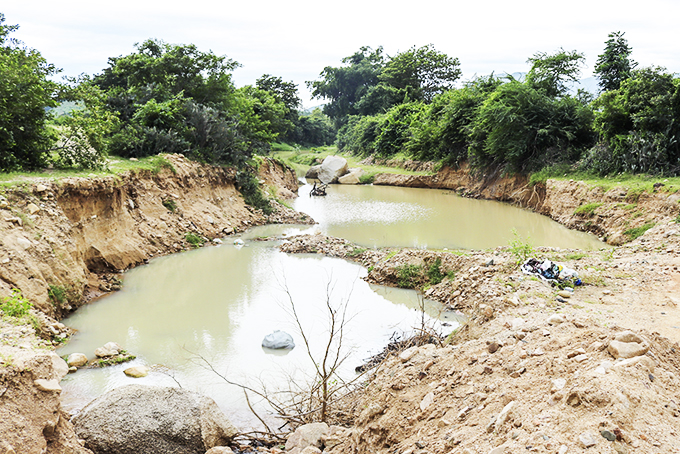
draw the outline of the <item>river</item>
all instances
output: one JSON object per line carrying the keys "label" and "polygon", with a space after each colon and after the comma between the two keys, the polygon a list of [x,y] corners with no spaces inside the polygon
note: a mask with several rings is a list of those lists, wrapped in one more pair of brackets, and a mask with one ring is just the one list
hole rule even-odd
{"label": "river", "polygon": [[[291,311],[293,301],[303,330],[311,341],[311,356],[318,360],[323,354],[328,334],[327,299],[334,308],[346,308],[347,319],[341,354],[347,357],[340,370],[341,376],[352,379],[354,367],[379,350],[396,334],[406,332],[422,323],[419,306],[426,305],[425,323],[443,330],[452,330],[456,323],[443,317],[438,303],[422,300],[416,292],[370,285],[361,279],[367,271],[356,263],[314,255],[286,255],[277,250],[278,241],[258,241],[259,237],[319,231],[348,239],[366,247],[399,246],[426,248],[486,248],[504,245],[513,238],[512,229],[537,245],[591,249],[605,246],[594,237],[569,230],[543,216],[496,202],[464,199],[449,191],[371,186],[332,186],[326,198],[309,198],[308,187],[302,187],[293,207],[309,214],[320,223],[315,226],[262,226],[241,235],[246,245],[236,246],[229,239],[222,245],[159,258],[126,273],[123,290],[79,309],[64,322],[79,331],[58,354],[82,352],[92,358],[94,349],[112,340],[139,357],[131,363],[100,369],[80,370],[62,380],[64,407],[74,413],[92,399],[112,388],[132,383],[185,387],[211,396],[239,428],[255,425],[240,388],[228,384],[206,366],[205,361],[230,380],[254,387],[281,388],[311,380],[313,365]],[[262,338],[278,328],[292,334],[297,345],[291,352],[273,352],[261,347]],[[121,372],[132,363],[153,366],[149,377],[131,379]]]}

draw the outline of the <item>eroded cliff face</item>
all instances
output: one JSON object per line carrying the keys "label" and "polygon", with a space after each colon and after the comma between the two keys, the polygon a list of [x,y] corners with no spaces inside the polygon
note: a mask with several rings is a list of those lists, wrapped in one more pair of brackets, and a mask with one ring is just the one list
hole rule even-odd
{"label": "eroded cliff face", "polygon": [[[466,164],[458,169],[444,167],[434,175],[414,175],[380,174],[375,177],[374,184],[424,188],[449,189],[467,197],[480,198],[505,202],[527,208],[549,217],[570,228],[593,233],[610,244],[619,245],[631,239],[625,235],[626,230],[649,224],[659,224],[676,218],[680,212],[680,193],[659,192],[650,194],[627,190],[623,187],[616,187],[606,192],[599,188],[590,186],[583,182],[571,180],[567,181],[549,180],[544,184],[531,185],[525,175],[479,174],[473,173]],[[599,205],[591,212],[576,213],[579,207],[593,203]]]}
{"label": "eroded cliff face", "polygon": [[[119,288],[118,273],[142,263],[152,257],[192,248],[185,238],[187,232],[212,240],[264,223],[312,223],[311,218],[272,201],[275,211],[269,216],[246,205],[235,185],[235,174],[233,170],[190,162],[180,155],[167,155],[171,167],[156,173],[145,171],[101,178],[71,178],[58,181],[40,180],[0,193],[0,296],[7,296],[17,287],[39,312],[32,311],[40,333],[29,324],[14,326],[13,320],[0,318],[0,454],[91,453],[78,441],[68,417],[61,409],[59,380],[68,372],[67,364],[52,351],[52,344],[67,336],[70,330],[56,321],[90,299]],[[260,162],[260,184],[263,189],[281,199],[296,197],[298,183],[293,171],[270,159]],[[50,285],[65,290],[65,299],[59,301],[49,295]]]}
{"label": "eroded cliff face", "polygon": [[[155,173],[147,171],[100,178],[69,178],[57,182],[45,181],[35,182],[22,188],[8,190],[5,195],[9,205],[0,212],[0,296],[7,296],[12,288],[18,288],[40,311],[59,319],[87,300],[117,288],[118,284],[115,274],[140,264],[154,256],[177,252],[190,247],[184,237],[191,232],[211,240],[267,222],[287,222],[301,217],[278,203],[276,212],[269,217],[245,204],[235,185],[235,172],[229,169],[199,164],[185,159],[180,155],[167,155],[172,168]],[[260,167],[262,185],[282,198],[295,196],[297,181],[292,171],[269,159],[264,159]],[[59,302],[49,296],[50,285],[66,289],[66,300]]]}

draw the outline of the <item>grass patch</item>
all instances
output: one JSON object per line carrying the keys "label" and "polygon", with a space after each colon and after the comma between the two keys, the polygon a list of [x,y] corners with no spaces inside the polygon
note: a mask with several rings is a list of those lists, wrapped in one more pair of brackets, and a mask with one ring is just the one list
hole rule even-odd
{"label": "grass patch", "polygon": [[631,228],[623,232],[625,235],[629,237],[631,241],[641,236],[648,230],[654,227],[655,223],[651,222],[648,222],[643,225],[635,228]]}
{"label": "grass patch", "polygon": [[396,268],[398,281],[398,286],[401,288],[415,289],[418,286],[422,277],[423,267],[419,265],[406,264]]}
{"label": "grass patch", "polygon": [[192,232],[188,232],[185,236],[185,240],[194,248],[196,248],[200,247],[204,244],[205,240],[201,236],[196,234]]}
{"label": "grass patch", "polygon": [[574,212],[575,215],[585,216],[589,217],[593,215],[596,209],[604,204],[601,202],[593,202],[595,203],[590,203],[579,206]]}
{"label": "grass patch", "polygon": [[165,208],[174,213],[176,211],[177,207],[176,202],[172,199],[167,199],[162,201],[162,204]]}
{"label": "grass patch", "polygon": [[49,298],[56,307],[60,307],[64,305],[67,301],[67,292],[64,286],[56,285],[49,285],[48,294]]}
{"label": "grass patch", "polygon": [[148,170],[156,174],[162,170],[167,169],[176,174],[176,170],[170,161],[162,155],[151,156],[132,161],[126,158],[111,156],[107,159],[107,169],[100,170],[78,169],[43,169],[31,172],[25,171],[18,172],[0,173],[0,185],[7,187],[14,187],[35,179],[46,179],[57,181],[64,178],[77,177],[103,177],[121,174],[125,172],[132,171]]}
{"label": "grass patch", "polygon": [[348,257],[350,257],[354,258],[359,256],[363,254],[368,249],[362,248],[354,247],[352,251],[347,254]]}
{"label": "grass patch", "polygon": [[588,256],[588,254],[584,252],[576,252],[578,253],[573,253],[565,255],[565,260],[579,260],[583,258]]}
{"label": "grass patch", "polygon": [[99,367],[105,367],[119,364],[131,361],[136,359],[136,355],[129,354],[126,350],[122,350],[117,356],[107,358],[103,358],[96,361],[92,363],[92,366]]}
{"label": "grass patch", "polygon": [[581,181],[591,187],[599,187],[605,192],[617,187],[626,189],[627,193],[626,200],[630,202],[637,199],[644,192],[653,193],[655,183],[662,183],[665,185],[656,190],[659,192],[673,193],[680,190],[680,177],[663,177],[648,175],[620,174],[616,175],[604,176],[598,175],[591,172],[579,171],[574,171],[569,165],[556,165],[547,167],[535,173],[530,176],[530,182],[544,182],[548,179],[552,179],[561,181],[570,180]]}
{"label": "grass patch", "polygon": [[11,296],[3,298],[0,304],[0,311],[7,316],[17,318],[21,318],[28,315],[32,305],[29,301],[22,296],[21,291],[13,288]]}
{"label": "grass patch", "polygon": [[441,267],[441,258],[437,257],[434,262],[429,265],[426,272],[428,279],[432,285],[436,285],[440,283],[446,276],[446,274],[442,272]]}

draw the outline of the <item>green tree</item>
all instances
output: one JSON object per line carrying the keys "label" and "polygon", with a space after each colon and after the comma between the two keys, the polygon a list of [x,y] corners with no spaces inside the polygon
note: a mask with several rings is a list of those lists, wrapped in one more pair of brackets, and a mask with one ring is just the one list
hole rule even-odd
{"label": "green tree", "polygon": [[375,49],[365,46],[353,55],[342,59],[343,67],[325,67],[320,74],[320,80],[306,82],[314,98],[329,100],[323,107],[323,112],[331,118],[338,128],[347,122],[349,116],[360,114],[357,104],[370,88],[378,84],[378,77],[384,66],[383,47]]}
{"label": "green tree", "polygon": [[265,74],[256,80],[256,88],[269,92],[291,112],[296,112],[298,108],[303,104],[300,98],[299,98],[297,86],[292,82],[285,82],[281,77],[277,77],[267,74]]}
{"label": "green tree", "polygon": [[593,144],[592,123],[592,113],[588,108],[572,97],[567,97],[555,99],[546,95],[544,91],[535,89],[531,84],[512,81],[502,85],[489,96],[480,107],[475,118],[471,133],[470,154],[476,165],[503,165],[514,171],[531,171],[556,162],[572,162],[578,158],[582,150]]}
{"label": "green tree", "polygon": [[92,84],[89,76],[81,76],[81,79],[70,79],[71,84],[63,86],[59,97],[60,101],[68,101],[73,102],[79,107],[62,116],[56,118],[52,121],[59,135],[59,139],[55,148],[57,155],[55,163],[58,167],[70,167],[96,169],[105,167],[108,143],[108,138],[118,125],[118,117],[112,112],[106,108],[106,96],[100,88]]}
{"label": "green tree", "polygon": [[677,120],[680,116],[680,81],[662,67],[632,70],[631,77],[622,81],[619,89],[604,92],[593,104],[595,111],[595,129],[599,135],[601,142],[598,147],[593,148],[585,161],[586,166],[603,174],[625,171],[675,175],[680,173],[680,125]]}
{"label": "green tree", "polygon": [[548,54],[544,52],[538,52],[528,59],[532,66],[526,77],[526,82],[535,89],[542,90],[548,97],[557,97],[566,95],[568,90],[568,82],[577,82],[580,74],[580,68],[584,63],[585,55],[576,51],[567,52],[561,49],[554,54]]}
{"label": "green tree", "polygon": [[617,90],[623,81],[631,77],[631,72],[638,64],[630,58],[633,49],[628,45],[627,40],[623,37],[625,33],[618,31],[609,34],[605,46],[604,52],[598,56],[594,72],[598,79],[598,83],[603,91]]}
{"label": "green tree", "polygon": [[335,139],[336,132],[332,122],[329,117],[322,112],[320,108],[316,108],[308,115],[300,115],[292,132],[287,136],[292,142],[308,146],[312,146],[329,145],[333,143]]}
{"label": "green tree", "polygon": [[446,159],[449,164],[457,164],[467,159],[467,152],[469,145],[469,135],[479,107],[501,84],[501,80],[492,75],[485,77],[480,77],[467,83],[462,88],[449,90],[435,97],[422,117],[420,121],[412,123],[412,139],[409,144],[409,150],[417,159],[426,160],[433,160]]}
{"label": "green tree", "polygon": [[0,12],[0,171],[37,168],[45,164],[48,157],[48,152],[54,142],[54,137],[45,126],[48,119],[47,108],[56,106],[55,99],[59,85],[47,79],[50,76],[57,74],[59,70],[45,60],[37,50],[26,48],[17,39],[9,38],[9,34],[17,30],[19,25],[5,25],[5,16]]}
{"label": "green tree", "polygon": [[448,56],[436,50],[433,45],[431,44],[418,48],[414,47],[391,58],[378,78],[381,82],[402,92],[409,101],[423,101],[427,103],[431,102],[434,96],[454,87],[454,82],[460,78],[461,73],[459,60]]}

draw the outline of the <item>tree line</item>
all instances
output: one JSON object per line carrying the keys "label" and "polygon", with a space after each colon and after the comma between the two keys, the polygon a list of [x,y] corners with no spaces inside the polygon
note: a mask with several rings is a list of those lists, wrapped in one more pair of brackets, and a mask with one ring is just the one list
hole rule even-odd
{"label": "tree line", "polygon": [[[54,65],[47,63],[37,50],[29,48],[10,36],[19,26],[5,24],[5,16],[0,12],[0,171],[29,170],[51,165],[58,167],[103,168],[108,155],[127,157],[142,157],[165,152],[179,152],[202,162],[243,167],[252,155],[267,153],[275,141],[287,141],[307,145],[324,145],[334,142],[335,131],[328,117],[319,111],[307,115],[298,110],[301,106],[296,85],[266,73],[252,85],[236,88],[232,80],[232,71],[241,65],[232,59],[201,51],[194,45],[175,45],[152,39],[136,44],[134,52],[128,55],[109,58],[107,67],[98,75],[84,75],[58,83],[51,80],[59,71]],[[55,115],[53,108],[67,101],[74,109],[63,115]]]}
{"label": "tree line", "polygon": [[314,97],[329,100],[323,109],[338,128],[337,144],[340,150],[386,158],[399,154],[422,160],[443,161],[453,166],[466,161],[478,168],[494,168],[512,172],[533,172],[549,166],[567,166],[604,175],[623,172],[677,175],[680,171],[680,80],[662,67],[639,68],[631,56],[633,51],[620,31],[609,35],[595,68],[600,90],[599,96],[571,88],[578,81],[585,57],[577,51],[538,52],[527,60],[531,66],[523,78],[491,75],[460,83],[459,61],[435,50],[432,45],[410,49],[390,58],[384,56],[382,48],[363,47],[353,55],[342,60],[343,66],[324,68],[318,80],[307,83]]}
{"label": "tree line", "polygon": [[[108,156],[141,157],[167,152],[180,152],[198,161],[244,167],[253,154],[266,154],[276,141],[311,146],[335,143],[341,151],[386,158],[399,154],[421,160],[442,161],[454,166],[466,161],[478,168],[492,167],[514,172],[531,172],[550,166],[567,165],[603,174],[626,172],[677,175],[680,171],[679,127],[680,111],[680,81],[661,67],[638,68],[623,32],[610,33],[595,69],[601,91],[597,96],[571,89],[579,77],[585,56],[577,51],[538,52],[528,59],[530,67],[524,77],[488,75],[461,82],[460,61],[436,50],[433,45],[412,48],[388,57],[381,48],[363,47],[336,66],[324,67],[317,80],[306,82],[314,98],[326,101],[321,112],[303,113],[296,84],[266,73],[252,85],[236,88],[231,74],[240,64],[227,57],[199,50],[195,45],[176,45],[153,39],[136,44],[132,54],[110,58],[101,73],[54,82],[59,70],[39,53],[10,36],[19,26],[5,24],[5,16],[0,12],[0,171],[29,170],[51,165],[58,167],[103,168]],[[57,114],[65,101],[73,108],[65,114]]]}

